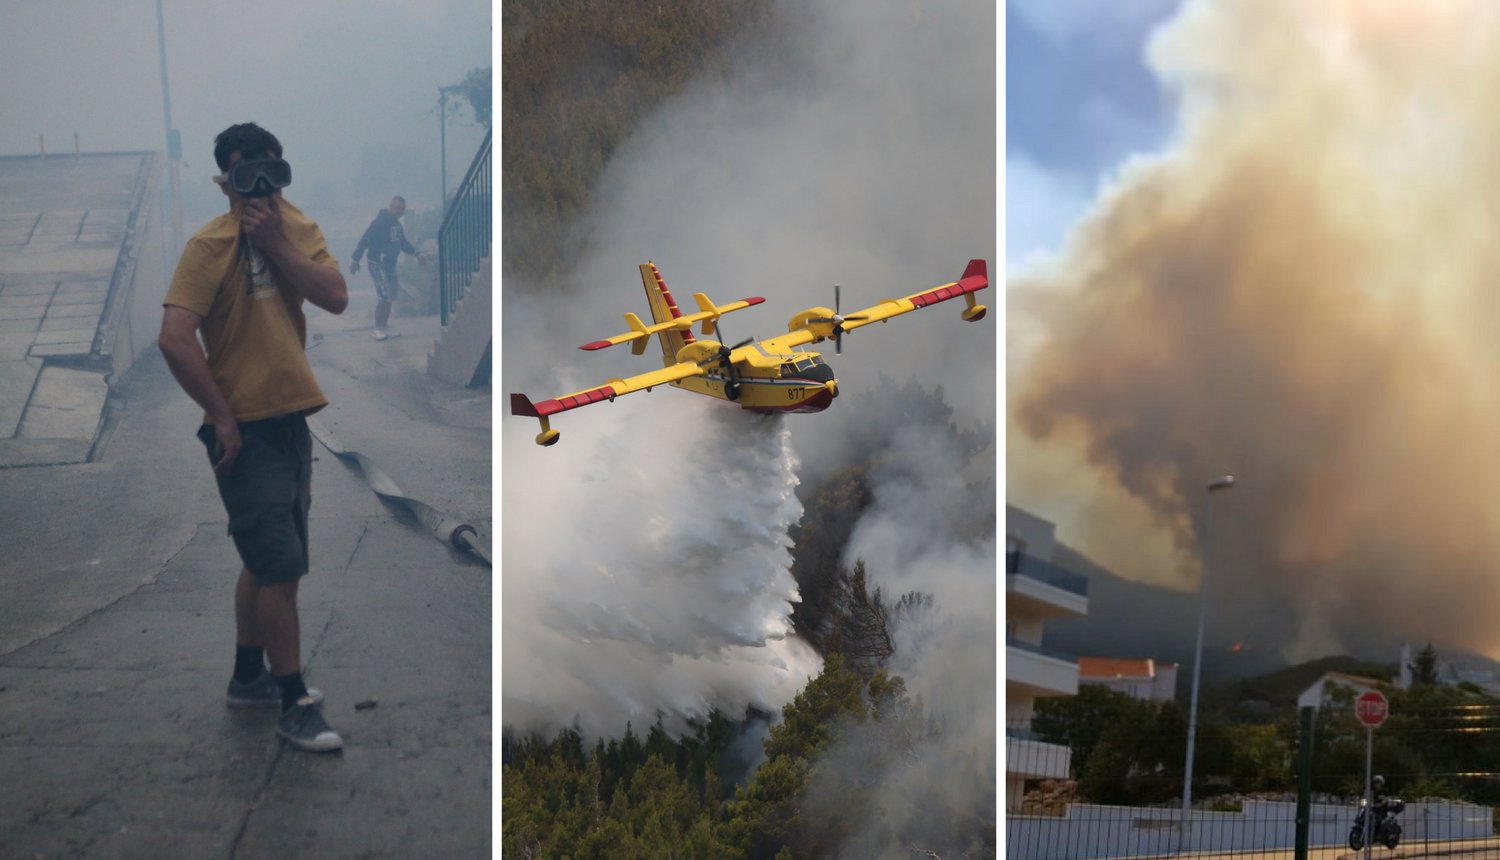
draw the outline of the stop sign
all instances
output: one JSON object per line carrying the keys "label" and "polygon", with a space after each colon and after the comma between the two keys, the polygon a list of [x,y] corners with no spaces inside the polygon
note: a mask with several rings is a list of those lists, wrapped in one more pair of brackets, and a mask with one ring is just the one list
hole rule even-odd
{"label": "stop sign", "polygon": [[1361,723],[1370,728],[1379,727],[1386,719],[1388,715],[1388,702],[1384,695],[1377,691],[1366,691],[1358,696],[1354,706],[1355,716]]}

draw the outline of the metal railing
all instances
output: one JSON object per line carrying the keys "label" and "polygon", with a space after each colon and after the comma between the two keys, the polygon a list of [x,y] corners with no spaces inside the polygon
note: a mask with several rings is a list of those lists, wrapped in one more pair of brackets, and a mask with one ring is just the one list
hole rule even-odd
{"label": "metal railing", "polygon": [[1088,581],[1085,575],[1073,572],[1053,563],[1022,553],[1008,553],[1006,571],[1008,575],[1024,576],[1078,595],[1087,596],[1088,588]]}
{"label": "metal railing", "polygon": [[485,137],[461,184],[455,192],[438,233],[439,255],[439,283],[442,326],[446,326],[473,275],[479,268],[482,260],[490,255],[492,239],[492,179],[491,162],[492,130]]}
{"label": "metal railing", "polygon": [[[1297,811],[1302,756],[1285,718],[1275,723],[1239,723],[1219,718],[1213,730],[1198,738],[1204,770],[1195,778],[1194,807],[1185,816],[1180,805],[1184,722],[1180,714],[1154,719],[1148,711],[1114,710],[1102,724],[1088,707],[1071,708],[1063,698],[1040,701],[1030,721],[1007,721],[1006,738],[1066,745],[1072,751],[1063,767],[1053,747],[1007,743],[1006,857],[1016,860],[1123,860],[1209,854],[1246,860],[1291,860],[1298,855],[1299,814],[1305,818],[1305,857],[1364,856],[1350,847],[1365,776],[1365,732],[1348,713],[1326,710],[1319,716],[1308,773],[1306,812]],[[1453,715],[1436,708],[1397,712],[1377,733],[1372,766],[1386,778],[1387,793],[1404,801],[1393,817],[1400,835],[1385,827],[1372,853],[1376,859],[1392,857],[1386,838],[1400,839],[1395,856],[1500,860],[1500,774],[1491,770],[1500,733],[1491,728],[1500,718],[1484,717],[1476,733],[1473,715],[1465,711],[1463,725],[1443,725]],[[1481,706],[1484,714],[1500,714],[1500,706]]]}
{"label": "metal railing", "polygon": [[1035,654],[1076,664],[1077,659],[1075,655],[1066,652],[1025,641],[1011,636],[1006,636],[1006,646]]}

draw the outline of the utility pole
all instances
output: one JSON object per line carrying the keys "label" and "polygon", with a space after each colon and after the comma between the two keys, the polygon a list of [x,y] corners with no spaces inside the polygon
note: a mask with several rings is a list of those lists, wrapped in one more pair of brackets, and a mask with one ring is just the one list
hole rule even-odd
{"label": "utility pole", "polygon": [[447,202],[446,189],[446,103],[450,93],[457,94],[464,92],[464,87],[457,85],[439,87],[441,159],[441,170],[442,192],[440,198],[440,206],[446,218],[446,206]]}
{"label": "utility pole", "polygon": [[171,119],[162,4],[162,0],[156,0],[156,9],[158,21],[159,44],[166,138],[167,144],[168,167],[172,199],[171,204],[173,253],[180,253],[183,244],[182,233],[181,200],[179,184],[179,171],[182,158],[180,132],[173,128]]}

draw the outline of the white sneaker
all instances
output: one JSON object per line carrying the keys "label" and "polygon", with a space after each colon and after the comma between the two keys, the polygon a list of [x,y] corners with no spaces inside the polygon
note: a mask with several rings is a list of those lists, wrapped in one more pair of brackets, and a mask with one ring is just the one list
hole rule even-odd
{"label": "white sneaker", "polygon": [[389,336],[386,330],[377,327],[373,331],[372,335],[375,340],[380,341],[386,340]]}

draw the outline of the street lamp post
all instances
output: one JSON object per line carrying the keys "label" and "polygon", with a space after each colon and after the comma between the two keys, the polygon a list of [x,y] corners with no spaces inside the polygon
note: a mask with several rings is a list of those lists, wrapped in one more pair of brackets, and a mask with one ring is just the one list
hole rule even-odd
{"label": "street lamp post", "polygon": [[1191,805],[1194,758],[1197,722],[1197,710],[1201,672],[1206,609],[1206,589],[1209,565],[1209,542],[1212,530],[1213,514],[1212,495],[1217,491],[1231,488],[1235,483],[1232,475],[1224,475],[1213,480],[1206,486],[1210,499],[1205,516],[1205,525],[1201,544],[1202,558],[1200,577],[1200,608],[1197,627],[1191,692],[1181,817],[1178,850],[1180,854],[1185,846],[1188,817]]}
{"label": "street lamp post", "polygon": [[445,216],[447,203],[446,190],[446,104],[450,94],[458,95],[466,92],[462,85],[439,86],[440,98],[439,102],[440,112],[440,150],[442,193],[440,197],[440,207]]}
{"label": "street lamp post", "polygon": [[171,196],[172,239],[173,243],[172,254],[180,253],[183,247],[182,234],[181,199],[179,184],[179,170],[182,159],[180,133],[172,126],[168,83],[163,14],[161,0],[157,0],[156,4],[164,111],[164,115]]}

